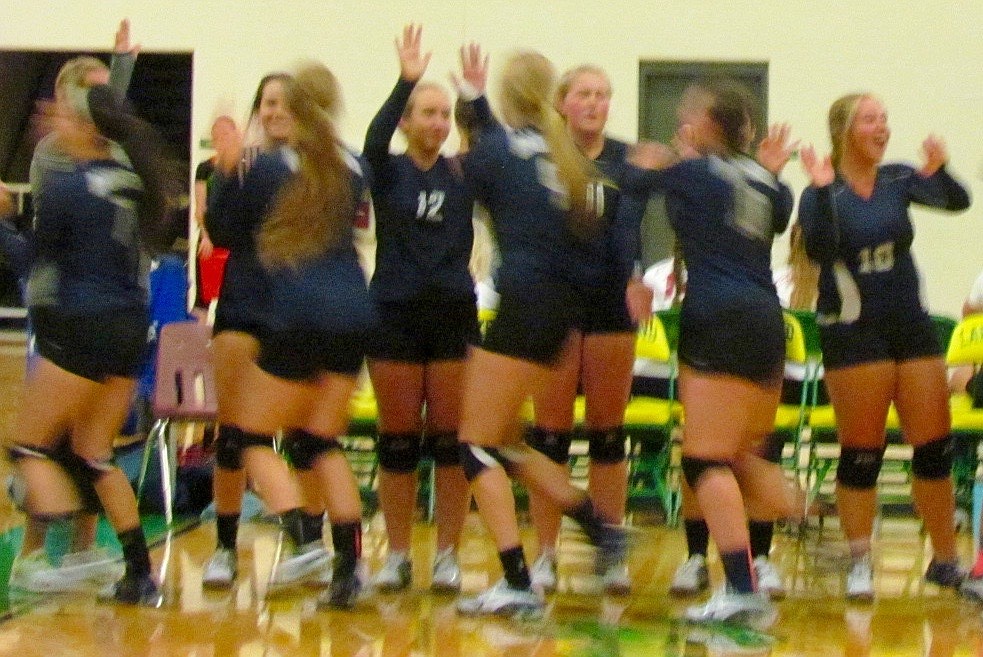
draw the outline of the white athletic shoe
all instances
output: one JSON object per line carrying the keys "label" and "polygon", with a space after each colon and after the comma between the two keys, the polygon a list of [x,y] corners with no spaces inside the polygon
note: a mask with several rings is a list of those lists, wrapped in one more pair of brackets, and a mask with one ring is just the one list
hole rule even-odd
{"label": "white athletic shoe", "polygon": [[323,567],[312,576],[305,580],[304,584],[310,588],[319,589],[326,589],[330,587],[333,580],[334,568],[333,559],[329,552],[329,558]]}
{"label": "white athletic shoe", "polygon": [[756,576],[759,589],[764,592],[773,600],[779,600],[784,598],[786,594],[786,589],[780,575],[777,570],[769,560],[767,556],[759,556],[753,560],[753,566]]}
{"label": "white athletic shoe", "polygon": [[18,587],[29,591],[55,593],[90,589],[94,587],[103,587],[120,579],[126,570],[121,557],[97,547],[86,550],[65,554],[59,566],[51,566],[42,555],[40,561],[35,552],[30,556],[29,567],[30,571],[24,586]]}
{"label": "white athletic shoe", "polygon": [[460,590],[462,582],[462,574],[456,558],[454,547],[449,547],[437,553],[434,563],[431,584],[431,590],[438,592],[456,592]]}
{"label": "white athletic shoe", "polygon": [[517,614],[541,614],[545,606],[542,597],[531,588],[522,590],[511,588],[504,578],[477,596],[459,599],[457,603],[457,609],[460,614],[469,616],[492,615],[498,615],[509,616]]}
{"label": "white athletic shoe", "polygon": [[846,598],[849,600],[860,601],[872,601],[874,598],[873,571],[870,554],[866,554],[858,559],[854,560],[847,576],[846,587]]}
{"label": "white athletic shoe", "polygon": [[962,584],[959,590],[962,595],[967,598],[979,602],[983,602],[983,577],[968,577]]}
{"label": "white athletic shoe", "polygon": [[631,581],[626,563],[617,563],[608,567],[603,576],[603,583],[605,592],[610,595],[628,595],[631,590]]}
{"label": "white athletic shoe", "polygon": [[688,607],[684,615],[687,621],[695,623],[704,623],[723,622],[739,624],[758,630],[766,630],[777,620],[777,611],[763,592],[742,594],[733,592],[725,588],[716,592],[706,604]]}
{"label": "white athletic shoe", "polygon": [[55,567],[50,562],[44,549],[39,549],[23,557],[19,555],[15,557],[11,569],[8,586],[12,589],[40,593],[47,591],[36,580],[37,574],[50,571]]}
{"label": "white athletic shoe", "polygon": [[548,551],[540,554],[533,563],[529,573],[533,586],[547,593],[555,591],[557,587],[557,570],[555,553]]}
{"label": "white athletic shoe", "polygon": [[237,575],[237,555],[234,550],[218,547],[204,567],[202,578],[202,584],[204,588],[215,589],[226,589],[232,586]]}
{"label": "white athletic shoe", "polygon": [[331,556],[321,541],[313,541],[303,546],[293,554],[285,558],[281,558],[275,569],[269,585],[274,588],[289,586],[302,581],[321,571],[325,567],[331,564]]}
{"label": "white athletic shoe", "polygon": [[669,590],[671,594],[683,596],[701,593],[709,587],[709,576],[705,556],[700,554],[694,554],[678,567],[671,582]]}
{"label": "white athletic shoe", "polygon": [[373,586],[378,592],[389,593],[406,590],[412,584],[412,565],[406,552],[390,552],[382,568],[377,572],[372,581]]}

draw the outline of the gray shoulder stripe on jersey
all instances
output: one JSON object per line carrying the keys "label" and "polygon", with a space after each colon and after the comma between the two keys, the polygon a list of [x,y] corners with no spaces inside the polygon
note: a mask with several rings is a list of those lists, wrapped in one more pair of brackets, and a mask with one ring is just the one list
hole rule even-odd
{"label": "gray shoulder stripe on jersey", "polygon": [[341,147],[339,149],[346,164],[350,170],[360,176],[365,176],[361,165],[356,157],[349,151],[345,148]]}
{"label": "gray shoulder stripe on jersey", "polygon": [[774,190],[779,188],[776,177],[770,172],[753,159],[746,157],[737,157],[730,161],[732,165],[742,172],[746,177],[766,185]]}
{"label": "gray shoulder stripe on jersey", "polygon": [[100,168],[88,171],[85,175],[86,187],[90,193],[100,198],[109,198],[119,205],[130,207],[134,205],[136,199],[129,197],[126,193],[143,190],[142,180],[132,171],[120,168]]}
{"label": "gray shoulder stripe on jersey", "polygon": [[516,156],[526,159],[538,154],[547,153],[549,149],[543,136],[537,133],[524,130],[508,133],[510,149]]}

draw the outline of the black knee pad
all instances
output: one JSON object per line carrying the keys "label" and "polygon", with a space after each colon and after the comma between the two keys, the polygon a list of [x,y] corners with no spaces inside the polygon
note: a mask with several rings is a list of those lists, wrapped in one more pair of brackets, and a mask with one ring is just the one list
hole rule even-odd
{"label": "black knee pad", "polygon": [[51,458],[63,468],[72,480],[79,493],[83,512],[93,514],[101,513],[103,507],[94,486],[95,482],[116,465],[111,461],[95,465],[97,472],[92,471],[92,464],[73,452],[66,441],[62,446],[53,452]]}
{"label": "black knee pad", "polygon": [[435,465],[439,467],[457,466],[461,464],[458,434],[455,432],[441,432],[428,434],[426,441]]}
{"label": "black knee pad", "polygon": [[241,431],[236,427],[228,425],[220,425],[218,429],[215,444],[216,465],[221,469],[237,471],[242,469],[242,456]]}
{"label": "black knee pad", "polygon": [[914,476],[920,479],[934,480],[945,479],[951,475],[954,457],[951,433],[914,448],[912,459],[912,472]]}
{"label": "black knee pad", "polygon": [[681,458],[681,467],[686,481],[692,490],[695,491],[702,477],[708,470],[717,468],[730,470],[731,466],[730,462],[699,458],[683,455]]}
{"label": "black knee pad", "polygon": [[342,449],[340,444],[335,437],[321,437],[300,429],[290,430],[285,441],[285,451],[295,469],[302,471],[308,471],[312,469],[316,461],[321,455]]}
{"label": "black knee pad", "polygon": [[216,462],[219,467],[228,470],[242,470],[242,454],[249,447],[262,447],[273,449],[273,437],[266,435],[247,432],[234,425],[221,425],[219,429],[216,444]]}
{"label": "black knee pad", "polygon": [[765,437],[758,451],[758,455],[771,463],[780,464],[785,441],[785,437],[779,432],[772,432]]}
{"label": "black knee pad", "polygon": [[487,469],[498,467],[503,467],[508,473],[509,467],[509,460],[496,448],[478,446],[467,443],[459,443],[460,460],[466,479],[470,482]]}
{"label": "black knee pad", "polygon": [[[36,458],[50,461],[62,468],[74,485],[79,495],[81,506],[80,511],[87,513],[98,513],[102,511],[102,505],[94,487],[96,481],[109,470],[115,467],[111,461],[103,462],[90,462],[71,451],[70,443],[66,441],[54,449],[48,449],[25,445],[15,444],[8,449],[8,456],[13,463],[26,458]],[[37,516],[31,515],[40,519],[51,519]]]}
{"label": "black knee pad", "polygon": [[588,442],[588,455],[592,461],[601,464],[614,464],[622,462],[627,458],[626,439],[626,434],[622,426],[606,429],[591,429],[586,431]]}
{"label": "black knee pad", "polygon": [[862,489],[871,489],[875,487],[882,464],[886,446],[875,448],[842,447],[837,468],[837,482],[851,488]]}
{"label": "black knee pad", "polygon": [[531,426],[526,433],[526,442],[530,447],[543,454],[556,463],[562,465],[567,465],[569,461],[569,456],[573,433],[568,431],[556,431],[537,426]]}
{"label": "black knee pad", "polygon": [[417,433],[380,433],[377,440],[377,450],[379,465],[386,471],[403,474],[415,472],[419,465],[421,454],[421,436]]}

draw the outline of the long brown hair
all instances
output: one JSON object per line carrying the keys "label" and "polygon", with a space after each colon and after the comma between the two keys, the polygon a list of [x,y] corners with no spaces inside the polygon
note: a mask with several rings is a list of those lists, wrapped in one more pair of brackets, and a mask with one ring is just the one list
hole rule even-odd
{"label": "long brown hair", "polygon": [[281,189],[262,227],[258,240],[258,253],[262,262],[269,267],[287,266],[296,267],[338,246],[352,220],[353,203],[350,170],[341,152],[334,121],[341,108],[341,92],[336,77],[322,64],[312,63],[303,66],[286,84],[287,106],[294,119],[294,133],[291,143],[299,157],[299,170]]}
{"label": "long brown hair", "polygon": [[594,185],[600,178],[595,167],[580,151],[567,132],[562,118],[555,109],[552,102],[555,82],[555,69],[549,60],[540,53],[525,51],[512,55],[507,61],[499,83],[502,113],[506,123],[516,129],[531,127],[541,132],[547,144],[551,159],[557,169],[557,177],[567,191],[569,203],[568,222],[572,232],[582,238],[589,238],[598,234],[599,218],[592,202]]}
{"label": "long brown hair", "polygon": [[753,141],[755,129],[755,121],[758,111],[757,104],[749,89],[738,81],[724,77],[702,79],[689,85],[684,92],[679,105],[684,106],[689,105],[705,108],[709,116],[719,129],[722,144],[731,156],[746,152]]}

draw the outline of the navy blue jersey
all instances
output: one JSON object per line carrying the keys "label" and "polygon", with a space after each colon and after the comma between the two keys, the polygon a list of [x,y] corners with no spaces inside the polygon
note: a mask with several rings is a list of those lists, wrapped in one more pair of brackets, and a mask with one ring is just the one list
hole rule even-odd
{"label": "navy blue jersey", "polygon": [[[319,256],[301,263],[296,268],[284,267],[266,271],[256,262],[268,284],[267,304],[269,328],[275,331],[301,331],[360,332],[370,328],[375,319],[375,313],[353,243],[354,224],[363,204],[367,202],[367,183],[370,176],[366,163],[347,151],[342,152],[351,172],[353,206],[351,219],[337,244]],[[292,176],[298,165],[296,153],[287,146],[259,156],[247,172],[233,203],[219,205],[229,214],[221,224],[229,228],[239,227],[234,232],[240,252],[245,251],[238,236],[251,234],[253,243],[281,187]],[[249,248],[255,260],[255,245]]]}
{"label": "navy blue jersey", "polygon": [[32,307],[54,307],[67,314],[84,314],[122,308],[146,307],[148,262],[140,249],[137,213],[137,206],[143,193],[143,186],[138,176],[128,167],[115,160],[96,160],[75,165],[71,170],[50,170],[41,182],[43,191],[37,202],[34,230],[34,258],[27,286],[27,306]]}
{"label": "navy blue jersey", "polygon": [[[214,245],[229,250],[219,297],[219,306],[235,307],[240,315],[245,308],[251,317],[259,318],[268,306],[269,284],[268,276],[257,258],[255,238],[265,216],[266,206],[271,194],[278,188],[279,182],[267,179],[258,182],[272,187],[265,189],[246,187],[244,182],[249,173],[243,165],[237,173],[227,176],[216,170],[211,176],[208,197],[208,209],[205,215],[205,227]],[[244,161],[248,161],[250,169],[258,153],[250,152]],[[261,323],[265,323],[265,319],[256,319]]]}
{"label": "navy blue jersey", "polygon": [[[559,181],[544,138],[538,131],[529,128],[510,132],[493,122],[483,131],[480,141],[464,160],[465,172],[474,184],[478,199],[490,212],[501,260],[497,275],[496,288],[500,293],[525,295],[535,290],[545,281],[558,281],[580,287],[598,287],[606,281],[607,270],[602,261],[584,257],[598,245],[586,244],[568,228],[568,194]],[[491,115],[483,96],[474,101],[480,114]]]}
{"label": "navy blue jersey", "polygon": [[817,311],[820,322],[826,324],[876,321],[884,319],[905,321],[925,315],[919,292],[919,278],[911,252],[914,231],[908,206],[913,203],[954,211],[969,207],[968,192],[943,169],[926,179],[910,166],[903,164],[889,164],[879,167],[872,195],[867,199],[858,196],[842,178],[837,177],[832,184],[821,188],[809,187],[802,194],[799,212],[807,254],[821,265]]}
{"label": "navy blue jersey", "polygon": [[777,298],[770,267],[772,239],[787,227],[793,204],[793,198],[790,189],[752,159],[743,156],[727,159],[713,156],[683,161],[664,170],[643,172],[636,181],[643,181],[643,188],[665,192],[667,212],[681,245],[687,268],[687,292],[684,302],[712,303],[740,297],[749,290],[759,290]]}
{"label": "navy blue jersey", "polygon": [[605,136],[604,147],[593,161],[602,176],[596,198],[600,201],[600,235],[599,239],[580,243],[585,262],[603,272],[608,286],[619,288],[625,287],[632,271],[634,261],[638,258],[640,247],[639,229],[645,206],[622,193],[621,189],[627,170],[628,143]]}
{"label": "navy blue jersey", "polygon": [[429,170],[421,170],[407,154],[394,155],[389,152],[390,142],[415,84],[401,79],[370,125],[366,137],[363,154],[373,171],[374,181],[371,187],[376,219],[376,264],[371,284],[374,295],[384,301],[406,300],[427,289],[443,291],[464,296],[473,296],[474,283],[468,269],[473,240],[472,220],[474,197],[466,183],[458,160],[441,156]]}

